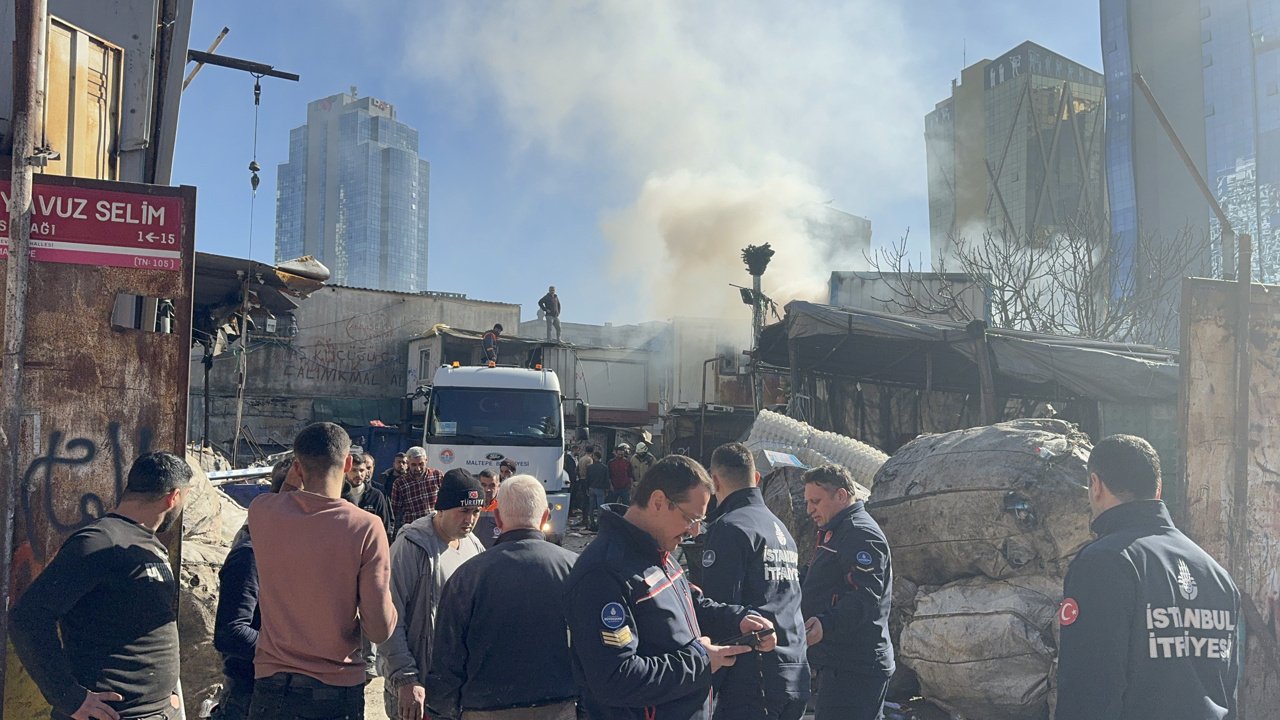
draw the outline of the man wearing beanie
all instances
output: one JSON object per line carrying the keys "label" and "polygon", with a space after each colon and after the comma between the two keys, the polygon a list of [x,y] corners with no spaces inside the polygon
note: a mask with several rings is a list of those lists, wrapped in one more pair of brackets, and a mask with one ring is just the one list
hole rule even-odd
{"label": "man wearing beanie", "polygon": [[403,527],[391,548],[392,597],[400,619],[390,638],[378,648],[381,675],[386,678],[385,705],[387,716],[392,720],[421,720],[426,702],[424,681],[431,664],[431,641],[434,630],[433,618],[445,583],[462,563],[485,550],[471,532],[486,502],[484,490],[479,481],[464,469],[454,469],[444,474],[433,512]]}

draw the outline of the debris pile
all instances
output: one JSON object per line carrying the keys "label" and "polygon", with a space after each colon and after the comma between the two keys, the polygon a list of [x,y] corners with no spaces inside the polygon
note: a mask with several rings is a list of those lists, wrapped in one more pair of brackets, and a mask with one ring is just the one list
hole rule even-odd
{"label": "debris pile", "polygon": [[199,704],[213,692],[222,680],[222,658],[212,645],[219,586],[218,574],[234,537],[246,519],[247,512],[208,480],[204,467],[214,465],[211,456],[189,451],[187,461],[193,470],[192,486],[186,497],[183,513],[183,533],[179,579],[179,635],[181,639],[181,678],[188,717],[198,717]]}
{"label": "debris pile", "polygon": [[893,552],[895,574],[893,631],[900,664],[917,674],[922,695],[956,715],[991,720],[1039,720],[1050,716],[1052,667],[1056,656],[1055,619],[1063,578],[1071,558],[1090,540],[1086,464],[1091,447],[1088,438],[1067,422],[1044,419],[1027,419],[917,438],[884,463],[874,480],[869,508],[885,532]]}

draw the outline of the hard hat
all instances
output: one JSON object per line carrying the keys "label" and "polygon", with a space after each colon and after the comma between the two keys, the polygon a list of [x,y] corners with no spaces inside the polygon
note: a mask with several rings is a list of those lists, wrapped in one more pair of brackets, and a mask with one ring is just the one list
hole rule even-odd
{"label": "hard hat", "polygon": [[631,449],[629,444],[624,442],[617,445],[615,450],[623,450],[628,451]]}
{"label": "hard hat", "polygon": [[636,452],[642,454],[648,452],[648,445],[644,442],[638,442],[636,446]]}

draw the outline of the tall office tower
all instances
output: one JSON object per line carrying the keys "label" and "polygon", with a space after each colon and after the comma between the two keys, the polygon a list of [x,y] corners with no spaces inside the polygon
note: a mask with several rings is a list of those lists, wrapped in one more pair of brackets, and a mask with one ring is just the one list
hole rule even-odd
{"label": "tall office tower", "polygon": [[429,163],[419,157],[419,132],[395,119],[395,108],[388,103],[371,97],[357,98],[354,86],[350,92],[324,98],[308,104],[306,124],[290,131],[289,160],[278,167],[276,230],[276,258],[281,261],[312,254],[331,269],[333,284],[416,293],[427,289]]}
{"label": "tall office tower", "polygon": [[952,94],[924,118],[928,172],[931,249],[935,256],[946,249],[953,238],[977,240],[985,233],[1037,245],[1070,228],[1089,229],[1105,218],[1105,182],[1103,164],[1104,111],[1102,74],[1027,41],[995,60],[983,60],[962,70],[959,82],[952,81]]}
{"label": "tall office tower", "polygon": [[[1140,241],[1154,248],[1171,243],[1193,242],[1188,274],[1202,275],[1210,272],[1210,209],[1153,108],[1134,83],[1135,72],[1141,74],[1199,173],[1206,173],[1206,115],[1212,104],[1207,97],[1202,57],[1201,0],[1102,0],[1100,6],[1102,48],[1107,97],[1106,161],[1112,235],[1118,246],[1122,272],[1136,273],[1140,282],[1156,269],[1145,267],[1144,254],[1138,250]],[[1179,238],[1189,232],[1192,238]]]}

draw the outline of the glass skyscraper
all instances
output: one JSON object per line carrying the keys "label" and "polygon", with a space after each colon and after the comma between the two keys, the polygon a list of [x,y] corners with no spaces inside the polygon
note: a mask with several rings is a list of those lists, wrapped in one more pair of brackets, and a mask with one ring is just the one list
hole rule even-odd
{"label": "glass skyscraper", "polygon": [[1029,41],[993,60],[984,60],[964,69],[949,98],[940,102],[925,120],[929,189],[931,246],[936,256],[956,237],[976,241],[984,233],[1037,245],[1073,226],[1087,231],[1104,217],[1103,122],[1103,78],[1099,73]]}
{"label": "glass skyscraper", "polygon": [[276,226],[276,259],[281,261],[312,254],[331,269],[333,284],[407,292],[427,290],[429,163],[419,157],[419,135],[415,129],[396,120],[394,106],[372,97],[357,98],[353,87],[351,94],[338,94],[309,103],[306,124],[290,131],[289,160],[278,167]]}
{"label": "glass skyscraper", "polygon": [[1192,268],[1193,275],[1220,270],[1219,225],[1144,98],[1133,85],[1133,72],[1141,73],[1237,233],[1251,233],[1255,242],[1254,278],[1268,282],[1280,281],[1280,87],[1280,0],[1100,0],[1102,43],[1108,98],[1107,159],[1113,235],[1135,246],[1140,236],[1168,237],[1185,226],[1202,236]]}

